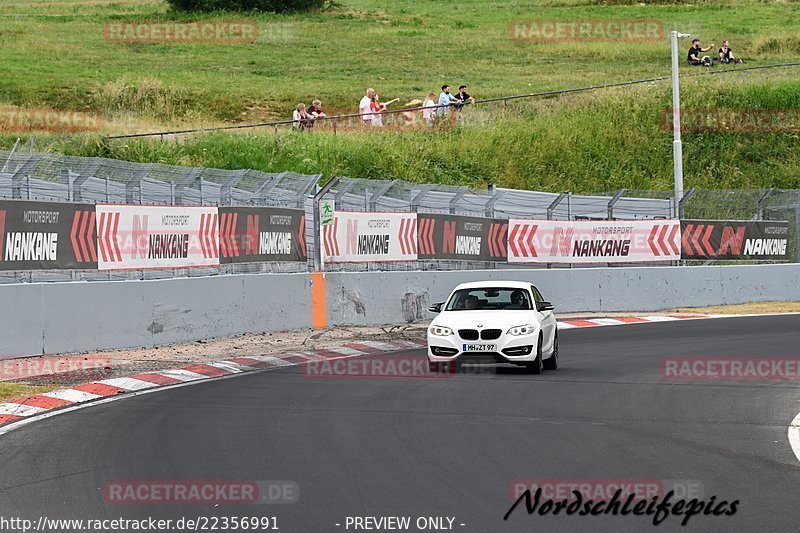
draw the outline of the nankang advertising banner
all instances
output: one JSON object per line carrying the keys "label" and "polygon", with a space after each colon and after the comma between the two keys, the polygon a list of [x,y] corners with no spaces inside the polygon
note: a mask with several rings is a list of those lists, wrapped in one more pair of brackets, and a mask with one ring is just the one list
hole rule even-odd
{"label": "nankang advertising banner", "polygon": [[789,221],[720,221],[698,220],[681,220],[682,241],[681,239],[682,259],[781,260],[788,260]]}
{"label": "nankang advertising banner", "polygon": [[333,223],[323,226],[323,249],[325,263],[350,262],[411,261],[418,259],[417,240],[417,213],[391,213],[336,211]]}
{"label": "nankang advertising banner", "polygon": [[618,263],[675,261],[681,258],[680,220],[649,220],[573,221],[510,219],[508,239],[508,263]]}
{"label": "nankang advertising banner", "polygon": [[0,202],[0,270],[79,269],[97,269],[97,259],[94,205],[10,200]]}
{"label": "nankang advertising banner", "polygon": [[419,259],[446,260],[506,261],[507,257],[506,245],[508,221],[482,218],[439,214],[417,214],[418,254]]}
{"label": "nankang advertising banner", "polygon": [[214,206],[158,206],[97,204],[95,217],[97,230],[98,254],[98,266],[100,270],[170,268],[219,266],[219,251],[218,208]]}
{"label": "nankang advertising banner", "polygon": [[224,264],[232,263],[272,261],[294,261],[303,262],[307,260],[304,210],[293,209],[251,207],[219,207],[219,244],[220,262]]}

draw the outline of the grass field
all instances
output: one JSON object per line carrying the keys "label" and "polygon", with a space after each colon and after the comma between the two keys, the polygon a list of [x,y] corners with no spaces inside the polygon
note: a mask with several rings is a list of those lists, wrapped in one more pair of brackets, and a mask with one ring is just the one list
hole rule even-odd
{"label": "grass field", "polygon": [[[481,186],[490,182],[505,186],[583,192],[617,188],[669,188],[671,180],[671,133],[660,125],[670,101],[668,82],[514,104],[508,107],[484,105],[472,110],[463,126],[451,131],[386,131],[295,134],[270,130],[191,137],[182,142],[122,141],[102,142],[101,134],[241,123],[289,117],[296,102],[322,98],[328,112],[354,112],[366,86],[374,86],[385,100],[399,97],[401,104],[437,90],[442,83],[468,83],[473,96],[481,98],[573,87],[669,74],[669,47],[666,38],[651,42],[616,41],[535,43],[510,39],[509,28],[513,19],[653,19],[718,45],[725,37],[749,65],[800,60],[800,44],[795,21],[800,19],[800,3],[747,1],[682,3],[575,0],[519,1],[465,0],[456,4],[427,1],[342,0],[334,9],[306,15],[244,15],[259,25],[259,37],[254,43],[127,43],[106,41],[103,28],[114,21],[195,20],[170,13],[162,0],[10,0],[0,6],[0,69],[0,105],[85,111],[103,116],[101,131],[87,134],[37,134],[38,146],[69,153],[192,165],[333,173],[356,177],[397,178]],[[798,187],[798,129],[787,132],[686,134],[685,143],[687,187]],[[684,79],[684,106],[697,108],[800,109],[800,85],[795,68]],[[0,136],[0,145],[8,147],[19,136],[10,131]],[[697,73],[697,69],[682,65],[684,73]],[[689,46],[681,43],[681,58]]]}
{"label": "grass field", "polygon": [[31,395],[39,394],[55,390],[60,387],[53,385],[39,386],[35,386],[13,383],[4,383],[0,382],[0,403],[5,402],[9,400],[16,399]]}

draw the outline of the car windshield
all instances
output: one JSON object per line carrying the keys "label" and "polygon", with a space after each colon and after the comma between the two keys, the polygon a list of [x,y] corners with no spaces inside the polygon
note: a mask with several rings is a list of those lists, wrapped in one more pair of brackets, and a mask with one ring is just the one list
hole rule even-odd
{"label": "car windshield", "polygon": [[447,311],[476,310],[526,310],[532,308],[529,294],[526,290],[518,288],[475,288],[471,289],[462,289],[455,292],[449,300],[445,309]]}

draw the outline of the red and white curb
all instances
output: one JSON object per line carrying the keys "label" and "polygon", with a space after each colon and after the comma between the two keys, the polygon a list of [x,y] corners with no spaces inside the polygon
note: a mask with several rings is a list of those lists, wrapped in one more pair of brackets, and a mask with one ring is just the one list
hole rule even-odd
{"label": "red and white curb", "polygon": [[579,319],[571,319],[558,321],[557,329],[567,329],[606,326],[627,325],[631,324],[663,322],[705,319],[732,318],[786,315],[800,314],[800,313],[772,313],[750,314],[686,314],[664,315],[657,315],[630,317]]}
{"label": "red and white curb", "polygon": [[12,423],[53,410],[70,407],[126,393],[133,393],[149,389],[261,370],[299,365],[311,361],[329,360],[362,356],[415,348],[426,345],[425,341],[413,340],[402,340],[385,342],[369,341],[346,344],[340,347],[267,355],[239,357],[218,361],[195,363],[175,369],[136,374],[128,377],[112,378],[16,399],[0,405],[0,425]]}

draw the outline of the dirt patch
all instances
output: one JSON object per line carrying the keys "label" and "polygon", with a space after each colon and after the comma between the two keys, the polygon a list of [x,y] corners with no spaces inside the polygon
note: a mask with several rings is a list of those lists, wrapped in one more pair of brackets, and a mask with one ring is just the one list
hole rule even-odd
{"label": "dirt patch", "polygon": [[673,313],[694,313],[717,314],[758,314],[779,313],[800,312],[800,302],[796,301],[784,301],[782,302],[757,302],[740,304],[717,306],[689,308],[677,308],[672,310]]}
{"label": "dirt patch", "polygon": [[[103,375],[96,379],[105,379],[130,375],[143,372],[151,372],[170,369],[198,362],[220,360],[251,355],[263,355],[329,348],[368,340],[383,341],[424,338],[428,321],[396,326],[372,327],[343,327],[319,330],[279,331],[239,335],[231,337],[202,340],[190,343],[170,344],[157,347],[112,351],[92,354],[92,359],[102,359],[109,362],[103,369]],[[37,376],[30,372],[24,380],[20,379],[13,382],[31,385],[47,385],[55,383],[64,386],[76,385],[90,380],[79,377],[54,375],[50,372]],[[32,367],[53,368],[56,364],[46,364],[47,356],[27,358],[33,362]],[[49,359],[58,359],[57,355]]]}

